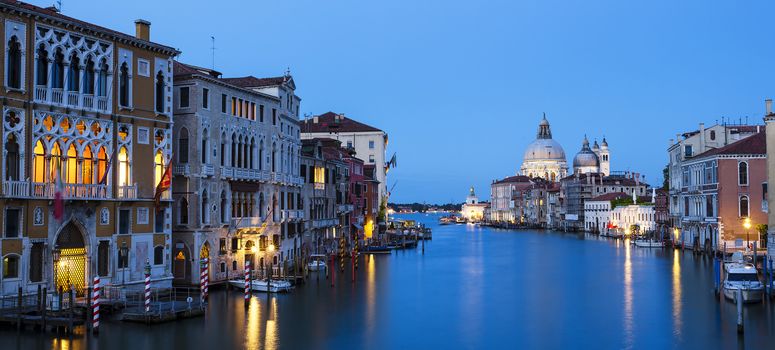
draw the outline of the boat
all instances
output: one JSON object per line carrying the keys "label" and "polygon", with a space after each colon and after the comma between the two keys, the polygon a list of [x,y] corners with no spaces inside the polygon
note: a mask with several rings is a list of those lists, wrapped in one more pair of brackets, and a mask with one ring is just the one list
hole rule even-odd
{"label": "boat", "polygon": [[736,262],[729,262],[724,265],[724,276],[723,291],[725,298],[736,301],[738,289],[742,292],[742,298],[744,303],[761,302],[764,292],[764,285],[759,281],[756,269],[753,264],[745,263],[741,260]]}
{"label": "boat", "polygon": [[326,269],[326,263],[324,262],[325,256],[326,255],[318,254],[311,254],[310,257],[311,261],[307,263],[307,269],[310,271],[321,271]]}
{"label": "boat", "polygon": [[655,248],[662,247],[664,246],[663,242],[649,239],[636,239],[638,240],[634,240],[634,245],[638,247],[647,248]]}
{"label": "boat", "polygon": [[[259,292],[266,292],[268,291],[273,293],[288,292],[293,288],[290,282],[283,280],[278,280],[272,279],[271,281],[267,279],[261,280],[251,280],[251,290]],[[229,281],[230,284],[238,288],[244,288],[245,284],[245,279],[234,279]]]}
{"label": "boat", "polygon": [[362,253],[371,254],[390,254],[391,252],[391,247],[389,246],[383,245],[379,246],[369,245],[370,246],[365,246],[361,251]]}

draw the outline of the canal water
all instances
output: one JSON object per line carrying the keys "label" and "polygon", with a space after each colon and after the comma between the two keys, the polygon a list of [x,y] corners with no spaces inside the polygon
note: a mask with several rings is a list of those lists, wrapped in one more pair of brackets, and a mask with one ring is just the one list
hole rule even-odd
{"label": "canal water", "polygon": [[468,225],[438,226],[436,215],[413,214],[401,216],[427,223],[433,228],[433,240],[424,249],[398,251],[388,255],[362,257],[354,284],[349,273],[337,273],[334,288],[322,273],[288,295],[256,294],[246,310],[241,291],[213,290],[206,317],[149,327],[106,320],[98,337],[77,334],[71,338],[28,331],[19,335],[12,329],[0,329],[2,349],[68,348],[137,349],[386,349],[461,349],[526,348],[540,349],[579,348],[610,349],[630,348],[639,349],[772,349],[775,343],[775,308],[772,303],[745,306],[745,335],[737,335],[735,304],[717,298],[713,292],[712,261],[685,251],[637,248],[623,242],[582,235],[544,231],[507,231]]}

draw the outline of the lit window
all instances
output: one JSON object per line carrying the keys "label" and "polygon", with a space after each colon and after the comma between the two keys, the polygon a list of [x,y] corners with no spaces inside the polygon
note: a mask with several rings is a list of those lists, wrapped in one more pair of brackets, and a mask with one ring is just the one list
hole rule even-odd
{"label": "lit window", "polygon": [[118,157],[119,165],[119,173],[118,186],[128,186],[130,179],[130,165],[128,153],[126,147],[122,147],[119,151]]}
{"label": "lit window", "polygon": [[3,258],[3,279],[14,278],[19,278],[19,257],[14,255],[10,255]]}

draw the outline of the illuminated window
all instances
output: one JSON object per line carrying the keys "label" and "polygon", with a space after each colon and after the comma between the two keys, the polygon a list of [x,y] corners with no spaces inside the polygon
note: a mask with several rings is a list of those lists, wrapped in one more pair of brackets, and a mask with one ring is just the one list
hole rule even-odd
{"label": "illuminated window", "polygon": [[314,182],[317,183],[325,183],[326,176],[326,172],[324,168],[320,167],[315,167],[314,170]]}
{"label": "illuminated window", "polygon": [[231,114],[235,116],[237,115],[237,99],[236,97],[232,97],[231,100]]}
{"label": "illuminated window", "polygon": [[58,143],[54,143],[51,154],[49,163],[50,177],[50,182],[55,182],[58,177],[61,177],[61,163],[62,153],[60,147]]}
{"label": "illuminated window", "polygon": [[19,256],[13,255],[9,255],[4,257],[2,262],[3,270],[3,279],[14,278],[19,278]]}
{"label": "illuminated window", "polygon": [[105,147],[100,147],[98,152],[97,171],[98,178],[101,182],[104,178],[104,184],[108,183],[106,175],[107,167],[107,155]]}
{"label": "illuminated window", "polygon": [[33,172],[33,176],[34,182],[40,183],[45,182],[46,177],[45,174],[45,149],[41,140],[36,143],[34,150]]}
{"label": "illuminated window", "polygon": [[81,182],[85,184],[93,184],[93,156],[90,148],[88,146],[84,148],[82,160],[78,160],[81,162],[81,168],[82,172],[81,177]]}
{"label": "illuminated window", "polygon": [[74,144],[71,144],[67,152],[66,165],[65,174],[66,174],[64,182],[69,183],[77,183],[77,154],[76,149]]}
{"label": "illuminated window", "polygon": [[130,169],[131,171],[128,153],[126,147],[121,147],[119,151],[118,157],[119,165],[119,173],[118,186],[128,186],[130,179]]}

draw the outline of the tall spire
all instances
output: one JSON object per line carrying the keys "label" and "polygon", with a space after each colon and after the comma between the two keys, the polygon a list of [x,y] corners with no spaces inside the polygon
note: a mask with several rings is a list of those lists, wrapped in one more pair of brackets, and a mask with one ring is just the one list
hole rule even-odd
{"label": "tall spire", "polygon": [[552,137],[550,126],[545,113],[543,113],[543,117],[540,123],[539,122],[539,126],[537,134],[537,139],[551,139]]}

